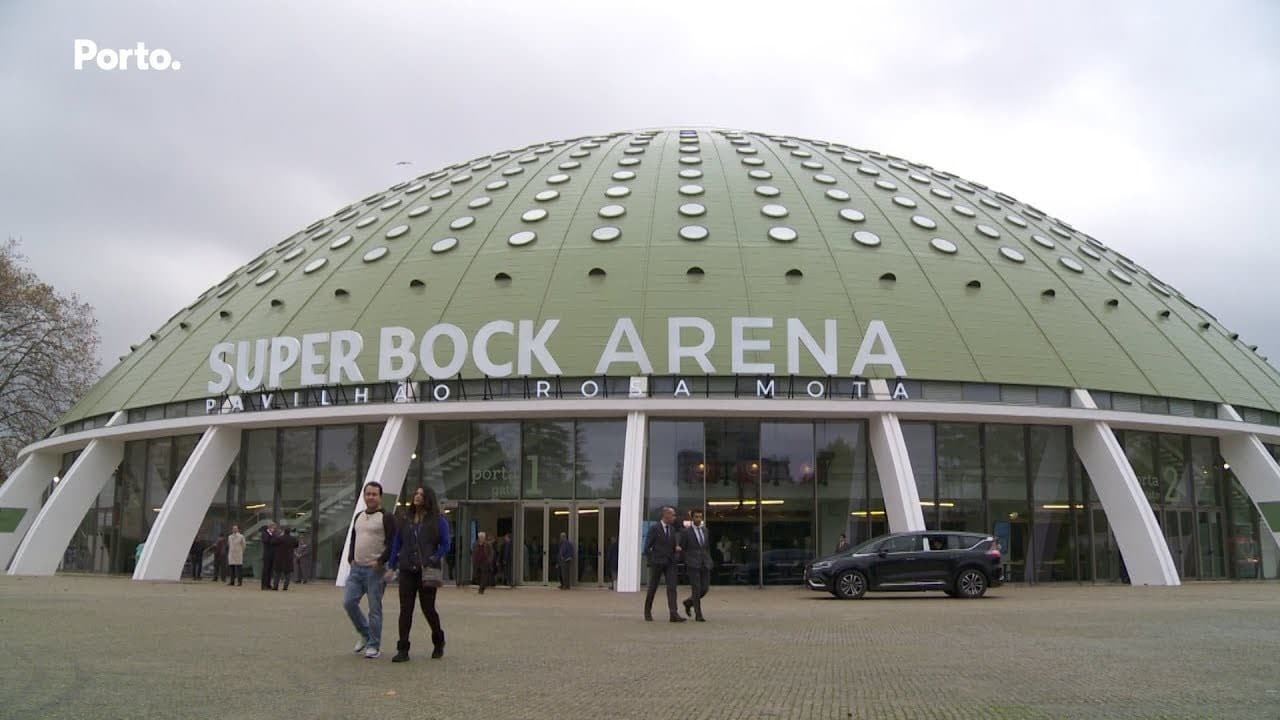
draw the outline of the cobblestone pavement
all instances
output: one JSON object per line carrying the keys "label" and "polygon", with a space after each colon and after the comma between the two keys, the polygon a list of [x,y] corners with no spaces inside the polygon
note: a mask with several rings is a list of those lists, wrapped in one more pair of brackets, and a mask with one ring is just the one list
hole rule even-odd
{"label": "cobblestone pavement", "polygon": [[1004,587],[980,601],[951,600],[939,594],[879,595],[848,603],[799,589],[713,589],[705,601],[709,623],[643,622],[641,595],[584,589],[562,592],[547,588],[494,589],[479,597],[473,590],[443,589],[439,605],[448,639],[445,659],[430,661],[425,621],[416,617],[412,662],[392,665],[398,605],[394,586],[386,593],[383,658],[369,661],[350,654],[355,636],[340,606],[341,592],[330,585],[295,586],[286,594],[204,583],[144,584],[121,578],[59,576],[52,578],[0,578],[0,718],[45,718],[554,718],[1280,718],[1280,585],[1253,583],[1193,584],[1176,589],[1076,586]]}

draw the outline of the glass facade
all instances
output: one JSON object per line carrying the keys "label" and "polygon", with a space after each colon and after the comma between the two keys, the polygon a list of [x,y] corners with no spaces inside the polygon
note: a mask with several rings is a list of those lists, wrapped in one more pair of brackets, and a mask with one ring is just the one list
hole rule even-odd
{"label": "glass facade", "polygon": [[[675,506],[683,519],[690,508],[704,508],[715,540],[713,583],[752,585],[799,583],[805,562],[833,551],[842,534],[851,545],[888,532],[886,512],[863,420],[830,421],[656,418],[649,420],[641,537],[665,504]],[[478,531],[514,538],[510,575],[521,582],[556,582],[554,546],[560,532],[568,533],[578,549],[574,575],[578,582],[607,583],[615,577],[626,421],[619,419],[580,420],[555,418],[496,422],[422,421],[405,486],[429,485],[436,491],[459,535],[451,570],[460,581],[471,576],[468,559]],[[1108,519],[1064,427],[942,422],[901,423],[927,528],[990,533],[1000,538],[1009,581],[1121,581],[1128,576]],[[336,575],[354,501],[381,435],[382,423],[245,430],[240,452],[214,496],[197,536],[210,545],[237,523],[249,540],[245,574],[254,578],[261,570],[260,530],[272,520],[293,528],[311,544],[310,575],[326,579]],[[1214,438],[1120,430],[1116,436],[1144,490],[1181,578],[1273,578],[1280,570],[1280,552],[1252,502],[1219,454]],[[77,528],[62,560],[65,571],[132,573],[138,552],[199,435],[127,442],[123,461]],[[76,458],[63,457],[64,474]]]}
{"label": "glass facade", "polygon": [[1082,579],[1077,517],[1082,507],[1072,473],[1069,430],[1062,427],[995,424],[904,422],[902,428],[915,476],[926,528],[988,533],[1000,539],[1008,581],[1019,582]]}
{"label": "glass facade", "polygon": [[715,539],[711,554],[716,563],[712,583],[757,585],[801,582],[805,562],[833,550],[842,532],[850,542],[882,532],[885,526],[883,501],[869,490],[865,422],[763,422],[725,419],[687,420],[653,419],[649,424],[646,495],[642,534],[659,519],[661,506],[672,505],[683,519],[692,508],[705,508],[707,526]]}

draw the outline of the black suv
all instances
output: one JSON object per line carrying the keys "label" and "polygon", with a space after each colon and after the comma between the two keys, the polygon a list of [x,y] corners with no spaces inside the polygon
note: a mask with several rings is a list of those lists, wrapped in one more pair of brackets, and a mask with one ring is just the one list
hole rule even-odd
{"label": "black suv", "polygon": [[952,597],[980,598],[989,587],[999,586],[1004,581],[1000,543],[990,535],[958,532],[924,531],[892,534],[875,538],[856,547],[814,561],[805,568],[804,581],[811,590],[829,592],[840,599],[858,599],[868,591],[899,591],[942,590]]}

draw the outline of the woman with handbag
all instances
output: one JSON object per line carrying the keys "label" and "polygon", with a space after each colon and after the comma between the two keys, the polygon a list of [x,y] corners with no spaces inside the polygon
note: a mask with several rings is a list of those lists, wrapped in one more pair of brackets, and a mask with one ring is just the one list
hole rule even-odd
{"label": "woman with handbag", "polygon": [[433,646],[432,659],[442,657],[445,639],[436,607],[437,590],[443,583],[442,562],[450,547],[450,532],[448,522],[441,512],[436,495],[430,488],[420,487],[415,490],[408,508],[397,519],[397,532],[392,544],[388,565],[390,571],[399,570],[399,638],[393,662],[407,662],[410,647],[409,636],[413,618],[415,599],[419,602],[430,626]]}

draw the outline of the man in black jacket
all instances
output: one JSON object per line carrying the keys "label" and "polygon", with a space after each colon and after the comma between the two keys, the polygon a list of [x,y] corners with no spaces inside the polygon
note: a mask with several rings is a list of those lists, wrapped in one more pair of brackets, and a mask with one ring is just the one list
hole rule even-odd
{"label": "man in black jacket", "polygon": [[677,563],[680,550],[679,531],[674,525],[675,509],[670,506],[663,506],[661,522],[651,527],[645,542],[644,552],[649,569],[649,578],[644,610],[645,621],[653,621],[651,610],[659,581],[665,581],[667,588],[667,600],[670,622],[684,622],[685,618],[679,616],[676,603],[677,591]]}
{"label": "man in black jacket", "polygon": [[271,584],[274,568],[274,544],[277,536],[276,523],[271,520],[261,531],[260,538],[262,553],[262,567],[261,590],[272,590]]}
{"label": "man in black jacket", "polygon": [[687,616],[693,614],[697,622],[705,622],[702,611],[701,600],[708,592],[712,562],[710,551],[712,544],[710,535],[703,523],[703,511],[695,509],[690,512],[692,525],[681,530],[681,546],[691,589],[690,597],[682,602]]}

